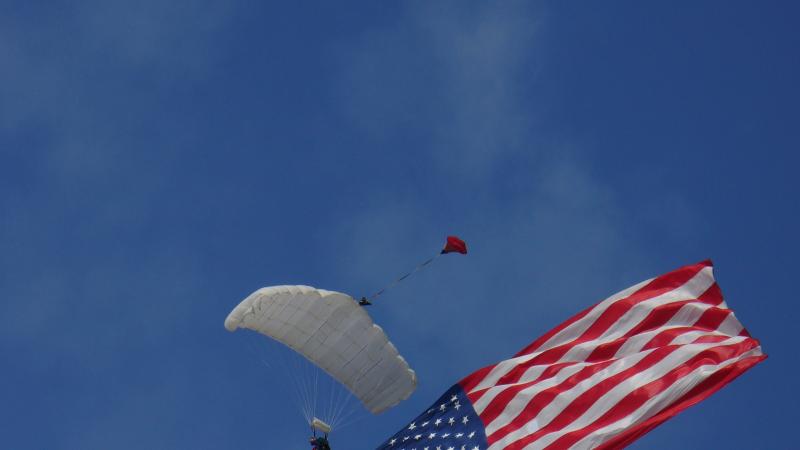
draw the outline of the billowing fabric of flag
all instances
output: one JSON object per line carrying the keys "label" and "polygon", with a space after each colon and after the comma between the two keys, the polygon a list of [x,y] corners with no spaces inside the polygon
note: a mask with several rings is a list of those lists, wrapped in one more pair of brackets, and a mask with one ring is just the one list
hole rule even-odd
{"label": "billowing fabric of flag", "polygon": [[536,340],[512,358],[476,371],[456,384],[426,411],[380,446],[378,450],[444,450],[615,449],[624,447],[674,415],[707,397],[765,358],[758,341],[750,336],[727,306],[714,279],[710,260],[682,268],[626,289],[583,311]]}

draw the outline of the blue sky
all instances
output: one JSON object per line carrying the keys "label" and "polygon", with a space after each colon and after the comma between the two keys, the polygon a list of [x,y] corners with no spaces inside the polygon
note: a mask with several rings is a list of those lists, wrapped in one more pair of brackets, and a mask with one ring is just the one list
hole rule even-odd
{"label": "blue sky", "polygon": [[583,307],[636,282],[711,257],[728,303],[771,357],[705,402],[669,421],[633,446],[640,449],[787,448],[795,445],[798,397],[790,382],[800,368],[795,342],[798,205],[800,36],[795,25],[799,7],[791,2],[495,2],[370,2],[140,1],[22,2],[0,2],[0,415],[1,447],[19,449],[304,449],[307,431],[279,375],[255,361],[245,333],[229,334],[222,326],[225,316],[247,293],[267,284],[306,284],[362,296],[437,250],[446,234],[457,233],[470,242],[470,256],[447,258],[390,293],[371,312],[419,374],[419,391],[396,409],[335,433],[336,449],[372,449],[468,372],[508,356]]}

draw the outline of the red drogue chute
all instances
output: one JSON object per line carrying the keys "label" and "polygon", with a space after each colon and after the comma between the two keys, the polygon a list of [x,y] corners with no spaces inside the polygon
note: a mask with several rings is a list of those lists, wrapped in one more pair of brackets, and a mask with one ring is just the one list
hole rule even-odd
{"label": "red drogue chute", "polygon": [[463,240],[456,236],[447,236],[447,240],[445,245],[440,254],[454,253],[467,254],[467,248],[466,244]]}

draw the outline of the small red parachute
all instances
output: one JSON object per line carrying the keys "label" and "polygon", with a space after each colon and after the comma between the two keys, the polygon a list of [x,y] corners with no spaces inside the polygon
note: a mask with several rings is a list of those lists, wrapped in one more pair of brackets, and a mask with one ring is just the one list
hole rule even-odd
{"label": "small red parachute", "polygon": [[443,249],[442,248],[441,254],[444,254],[456,252],[462,254],[467,254],[467,248],[466,244],[463,240],[456,236],[447,236],[447,241]]}

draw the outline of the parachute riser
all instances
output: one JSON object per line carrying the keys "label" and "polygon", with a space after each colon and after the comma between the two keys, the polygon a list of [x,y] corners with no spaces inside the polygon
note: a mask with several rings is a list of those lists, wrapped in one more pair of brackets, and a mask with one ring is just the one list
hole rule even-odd
{"label": "parachute riser", "polygon": [[415,273],[423,269],[446,252],[442,250],[434,256],[419,264],[411,271],[396,279],[386,286],[368,297],[362,297],[359,303],[363,306],[370,305],[372,301],[387,291],[391,289]]}

